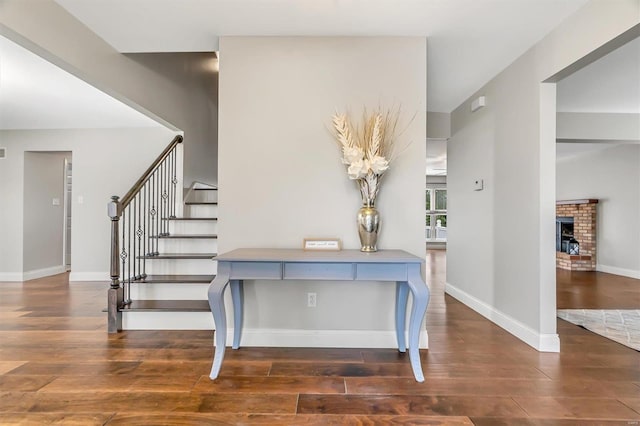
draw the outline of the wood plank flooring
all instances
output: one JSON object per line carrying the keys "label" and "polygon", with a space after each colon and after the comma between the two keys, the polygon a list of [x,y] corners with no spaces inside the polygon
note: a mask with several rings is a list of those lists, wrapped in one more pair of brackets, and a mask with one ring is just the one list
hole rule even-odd
{"label": "wood plank flooring", "polygon": [[640,280],[599,272],[574,272],[557,269],[557,309],[640,309]]}
{"label": "wood plank flooring", "polygon": [[[638,424],[640,420],[640,353],[562,321],[557,322],[563,351],[559,354],[539,353],[445,294],[445,251],[430,251],[427,255],[428,280],[433,296],[426,315],[431,349],[421,352],[426,381],[419,384],[413,379],[407,356],[394,350],[380,349],[242,348],[236,352],[228,349],[220,378],[214,382],[208,378],[213,352],[211,331],[131,331],[107,335],[104,308],[108,283],[68,283],[66,274],[23,283],[0,283],[0,424],[141,425],[275,424],[328,425],[402,424],[421,425],[533,425]],[[563,308],[610,307],[639,307],[640,282],[604,274],[567,274],[558,272],[558,305]]]}

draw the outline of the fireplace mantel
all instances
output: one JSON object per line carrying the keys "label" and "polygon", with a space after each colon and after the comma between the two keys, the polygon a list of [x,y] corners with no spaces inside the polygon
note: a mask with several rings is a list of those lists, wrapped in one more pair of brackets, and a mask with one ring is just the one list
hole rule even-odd
{"label": "fireplace mantel", "polygon": [[556,205],[570,205],[589,204],[596,204],[600,201],[597,199],[577,199],[575,200],[560,200],[556,201]]}

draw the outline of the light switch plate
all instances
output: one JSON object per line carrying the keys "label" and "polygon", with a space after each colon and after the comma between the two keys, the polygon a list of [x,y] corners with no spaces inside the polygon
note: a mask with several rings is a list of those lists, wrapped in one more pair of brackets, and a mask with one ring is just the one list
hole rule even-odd
{"label": "light switch plate", "polygon": [[474,191],[479,191],[483,190],[483,179],[478,179],[474,181]]}
{"label": "light switch plate", "polygon": [[78,204],[82,204],[84,203],[84,199],[83,196],[78,196],[77,200]]}

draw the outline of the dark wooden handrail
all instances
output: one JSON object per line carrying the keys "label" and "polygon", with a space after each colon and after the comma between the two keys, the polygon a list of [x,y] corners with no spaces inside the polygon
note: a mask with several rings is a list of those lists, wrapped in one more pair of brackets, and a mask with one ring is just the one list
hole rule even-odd
{"label": "dark wooden handrail", "polygon": [[157,158],[124,196],[120,200],[120,212],[126,208],[147,181],[157,167],[169,154],[173,150],[177,144],[182,143],[183,139],[182,135],[177,135]]}
{"label": "dark wooden handrail", "polygon": [[177,175],[177,145],[183,142],[183,136],[177,135],[147,169],[123,197],[113,196],[107,206],[107,213],[111,224],[110,253],[110,288],[108,292],[108,332],[113,333],[121,329],[121,316],[120,309],[131,302],[130,284],[146,277],[146,258],[158,255],[159,237],[169,235],[169,219],[175,218],[177,197],[177,186],[181,181]]}

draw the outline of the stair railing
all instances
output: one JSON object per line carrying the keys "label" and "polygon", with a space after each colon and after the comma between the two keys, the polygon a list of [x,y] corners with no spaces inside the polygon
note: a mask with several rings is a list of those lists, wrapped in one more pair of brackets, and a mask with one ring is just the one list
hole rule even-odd
{"label": "stair railing", "polygon": [[183,142],[183,137],[178,134],[123,197],[113,196],[108,204],[108,215],[111,220],[110,255],[110,274],[111,280],[108,298],[108,333],[114,333],[122,329],[122,325],[120,309],[131,303],[131,283],[144,280],[146,276],[146,258],[159,255],[158,249],[159,237],[169,235],[169,218],[175,218],[177,190],[177,145]]}

